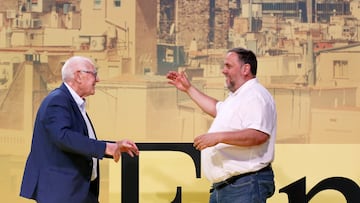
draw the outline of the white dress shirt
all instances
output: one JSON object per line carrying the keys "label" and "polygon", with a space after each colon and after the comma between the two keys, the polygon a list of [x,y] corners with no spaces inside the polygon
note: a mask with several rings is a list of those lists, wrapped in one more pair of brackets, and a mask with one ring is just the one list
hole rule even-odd
{"label": "white dress shirt", "polygon": [[[87,115],[86,112],[85,105],[86,107],[86,101],[79,96],[68,84],[64,83],[69,90],[71,94],[78,106],[86,123],[88,132],[89,138],[93,139],[97,139],[96,138],[94,131]],[[97,158],[92,157],[93,163],[93,167],[92,172],[91,181],[95,180],[97,177]]]}

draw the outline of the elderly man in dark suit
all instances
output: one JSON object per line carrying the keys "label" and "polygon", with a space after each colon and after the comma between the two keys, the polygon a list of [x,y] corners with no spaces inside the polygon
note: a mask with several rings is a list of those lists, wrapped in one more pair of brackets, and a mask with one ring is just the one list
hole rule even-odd
{"label": "elderly man in dark suit", "polygon": [[98,160],[108,156],[113,158],[116,163],[120,158],[121,152],[125,152],[132,156],[137,156],[139,152],[136,144],[132,141],[126,139],[115,142],[110,142],[97,140],[94,128],[85,110],[85,97],[95,94],[95,86],[99,79],[93,61],[88,58],[79,56],[74,56],[67,60],[62,68],[62,78],[63,82],[60,87],[52,91],[43,101],[38,111],[35,123],[31,148],[26,164],[20,192],[20,196],[35,200],[40,203],[97,203],[99,194],[99,177],[100,179]]}

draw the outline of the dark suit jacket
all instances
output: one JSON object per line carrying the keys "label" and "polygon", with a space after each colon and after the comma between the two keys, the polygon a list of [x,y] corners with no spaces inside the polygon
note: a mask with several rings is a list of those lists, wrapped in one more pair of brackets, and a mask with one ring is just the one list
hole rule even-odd
{"label": "dark suit jacket", "polygon": [[103,158],[105,152],[106,142],[88,138],[88,132],[85,121],[75,101],[66,86],[63,83],[60,87],[52,91],[43,101],[39,108],[35,122],[34,127],[31,149],[26,163],[21,187],[20,196],[36,200],[45,203],[89,203],[98,202],[99,186],[99,172],[98,177],[95,181],[90,181],[93,162],[91,157]]}

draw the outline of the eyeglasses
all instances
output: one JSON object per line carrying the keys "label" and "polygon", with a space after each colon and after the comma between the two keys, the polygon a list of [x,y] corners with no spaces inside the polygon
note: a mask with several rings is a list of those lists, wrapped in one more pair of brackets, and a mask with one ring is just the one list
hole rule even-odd
{"label": "eyeglasses", "polygon": [[79,72],[82,72],[91,74],[96,78],[98,73],[95,69],[95,71],[83,70],[79,70]]}

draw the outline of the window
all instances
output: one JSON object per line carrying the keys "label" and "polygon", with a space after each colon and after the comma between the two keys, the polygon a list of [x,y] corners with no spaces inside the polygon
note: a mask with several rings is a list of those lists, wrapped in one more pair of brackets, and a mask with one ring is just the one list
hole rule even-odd
{"label": "window", "polygon": [[94,7],[92,8],[97,9],[101,9],[101,7],[102,1],[100,0],[94,0],[94,6],[93,4]]}
{"label": "window", "polygon": [[114,6],[116,7],[120,7],[121,5],[121,0],[114,0]]}
{"label": "window", "polygon": [[337,60],[333,61],[333,78],[336,79],[344,79],[348,78],[348,61],[342,60]]}

